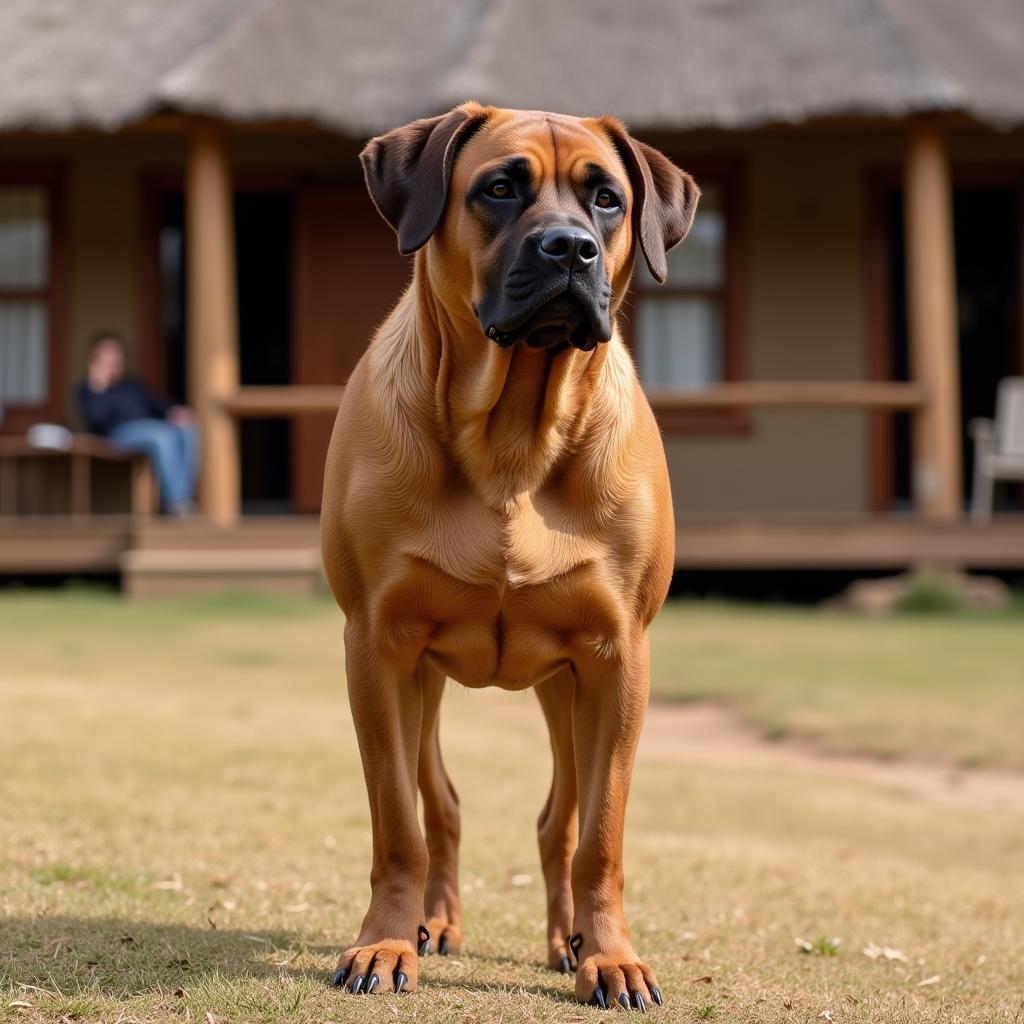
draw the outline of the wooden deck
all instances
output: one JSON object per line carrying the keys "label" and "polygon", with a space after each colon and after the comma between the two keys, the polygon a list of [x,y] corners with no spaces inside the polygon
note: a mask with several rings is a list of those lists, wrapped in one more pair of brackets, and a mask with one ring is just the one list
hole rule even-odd
{"label": "wooden deck", "polygon": [[[222,528],[200,521],[180,522],[153,518],[56,517],[0,518],[0,576],[119,574],[127,594],[140,597],[185,594],[227,589],[266,590],[307,594],[322,587],[316,517],[251,517],[232,528]],[[1024,570],[1024,516],[1005,516],[982,527],[965,522],[944,527],[896,517],[855,520],[791,519],[683,523],[678,533],[677,564],[681,570],[901,570],[916,565],[950,565],[977,570]]]}
{"label": "wooden deck", "polygon": [[682,569],[753,569],[776,570],[809,569],[885,569],[900,570],[917,565],[957,566],[975,570],[1016,570],[1024,568],[1024,516],[997,517],[987,525],[975,525],[966,521],[949,525],[927,523],[910,518],[882,517],[854,520],[768,520],[682,524],[677,535],[677,566]]}

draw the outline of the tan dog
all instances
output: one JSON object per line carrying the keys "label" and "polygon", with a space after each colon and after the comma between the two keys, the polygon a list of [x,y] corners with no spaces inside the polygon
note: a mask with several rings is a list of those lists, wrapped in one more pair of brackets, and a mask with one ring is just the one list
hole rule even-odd
{"label": "tan dog", "polygon": [[[457,797],[443,766],[438,739],[439,705],[446,676],[472,687],[535,688],[550,730],[555,775],[537,828],[548,903],[548,963],[575,975],[579,1001],[639,1008],[663,1000],[654,974],[636,955],[622,908],[624,817],[634,757],[649,697],[648,626],[663,602],[674,563],[674,519],[660,433],[614,322],[639,251],[658,280],[666,276],[666,251],[686,236],[699,194],[692,179],[614,121],[488,108],[469,102],[440,117],[415,122],[371,141],[362,154],[369,191],[406,253],[416,252],[412,282],[374,337],[346,387],[328,455],[322,513],[323,563],[344,614],[348,689],[368,789],[373,833],[372,898],[358,938],[341,956],[334,983],[356,993],[417,988],[419,951],[455,952],[462,948],[462,910],[457,873],[460,822]],[[424,799],[426,838],[417,819],[417,786]]]}

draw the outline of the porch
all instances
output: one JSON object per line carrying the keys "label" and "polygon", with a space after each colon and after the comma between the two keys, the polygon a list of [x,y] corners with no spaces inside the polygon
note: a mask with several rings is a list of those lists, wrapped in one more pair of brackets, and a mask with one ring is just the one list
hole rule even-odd
{"label": "porch", "polygon": [[[962,126],[929,116],[888,127],[881,135],[752,135],[740,141],[708,138],[663,143],[685,165],[685,148],[731,145],[747,168],[734,190],[748,217],[731,223],[751,280],[725,256],[738,317],[748,321],[747,359],[733,363],[726,351],[721,382],[687,390],[648,383],[648,396],[664,426],[679,522],[679,569],[900,569],[925,563],[985,569],[1024,567],[1024,528],[1008,515],[985,527],[963,521],[961,422],[952,212],[952,160],[963,160]],[[256,180],[266,189],[265,155],[281,140],[261,134],[257,161],[252,133],[208,118],[173,117],[151,127],[177,169],[157,176],[153,156],[133,138],[122,180],[141,183],[138,225],[127,215],[139,198],[106,208],[127,238],[135,227],[145,240],[138,291],[141,309],[135,358],[158,388],[170,382],[148,370],[168,357],[154,342],[155,239],[147,196],[154,180],[175,192],[182,229],[181,393],[202,420],[206,451],[200,492],[201,520],[190,524],[99,516],[0,519],[0,574],[120,573],[129,592],[142,595],[238,585],[307,591],[320,585],[315,515],[253,515],[243,496],[245,433],[253,425],[290,423],[292,467],[263,460],[291,484],[290,502],[259,511],[313,512],[318,506],[323,454],[346,374],[380,315],[397,292],[405,268],[394,254],[393,240],[374,213],[376,235],[326,188],[354,158],[352,144],[325,159],[322,137],[291,134],[292,178],[306,183],[295,194],[291,384],[243,384],[245,359],[274,331],[252,331],[238,302],[246,249],[238,243],[237,199]],[[902,155],[910,379],[896,380],[872,347],[880,326],[859,308],[875,267],[871,244],[848,226],[864,213],[863,185],[873,167],[892,164]],[[895,416],[911,422],[911,507],[873,501],[874,480],[888,450]],[[800,208],[792,200],[781,225],[775,189],[793,156],[791,146],[820,163],[798,201],[830,211],[822,221],[790,225]],[[136,253],[126,244],[103,278],[79,284],[78,321],[96,327],[91,295],[105,294]],[[76,209],[95,208],[100,194],[91,175],[109,158],[94,142],[78,173]],[[672,429],[679,422],[718,425],[697,435]],[[852,151],[859,154],[840,187],[834,181]],[[786,230],[801,235],[798,248],[779,247]],[[54,369],[55,395],[67,386]],[[338,277],[354,282],[343,296]],[[347,332],[339,345],[336,323]]]}
{"label": "porch", "polygon": [[[231,528],[200,521],[185,523],[123,516],[0,518],[0,574],[19,576],[70,575],[120,577],[125,593],[134,597],[171,597],[235,589],[307,596],[322,590],[318,524],[314,516],[247,517]],[[890,516],[855,518],[789,518],[683,522],[677,531],[676,564],[679,570],[726,571],[733,570],[899,572],[915,566],[955,566],[974,571],[1024,571],[1024,517],[1003,514],[982,528],[965,522],[941,523]]]}

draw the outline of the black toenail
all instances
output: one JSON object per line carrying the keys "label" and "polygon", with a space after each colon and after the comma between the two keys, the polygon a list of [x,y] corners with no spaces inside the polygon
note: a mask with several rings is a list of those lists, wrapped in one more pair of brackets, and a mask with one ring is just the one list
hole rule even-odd
{"label": "black toenail", "polygon": [[348,973],[348,968],[339,968],[332,977],[332,985],[335,987],[340,987],[343,985]]}
{"label": "black toenail", "polygon": [[443,934],[439,943],[438,950],[439,955],[443,956],[447,956],[449,951],[448,938],[446,934]]}
{"label": "black toenail", "polygon": [[619,1003],[626,1009],[630,1009],[630,1004],[629,999],[626,993],[621,993],[618,999]]}
{"label": "black toenail", "polygon": [[423,925],[418,926],[418,941],[419,939],[418,951],[419,955],[426,955],[430,950],[430,931]]}
{"label": "black toenail", "polygon": [[607,1009],[607,1004],[604,993],[600,987],[597,987],[594,992],[594,998],[598,1005],[603,1009]]}
{"label": "black toenail", "polygon": [[567,975],[572,973],[572,967],[568,956],[562,956],[560,963],[559,968],[562,973]]}
{"label": "black toenail", "polygon": [[646,1003],[641,993],[634,993],[634,1006],[642,1013],[646,1013]]}
{"label": "black toenail", "polygon": [[397,972],[395,979],[395,991],[400,993],[407,980],[406,975],[402,972]]}
{"label": "black toenail", "polygon": [[360,994],[363,988],[366,979],[362,976],[357,976],[351,987],[352,994]]}
{"label": "black toenail", "polygon": [[651,993],[655,1001],[659,1006],[663,1005],[663,999],[662,994],[660,988],[656,987],[651,987]]}
{"label": "black toenail", "polygon": [[366,994],[371,994],[378,985],[380,980],[378,975],[375,972],[370,978],[370,980],[366,990]]}

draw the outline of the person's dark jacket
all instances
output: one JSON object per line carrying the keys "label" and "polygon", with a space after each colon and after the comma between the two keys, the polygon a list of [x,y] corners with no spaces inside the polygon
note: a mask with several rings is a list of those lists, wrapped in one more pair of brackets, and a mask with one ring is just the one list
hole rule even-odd
{"label": "person's dark jacket", "polygon": [[139,378],[126,377],[103,392],[93,391],[85,380],[80,385],[77,392],[78,407],[85,425],[91,433],[106,436],[122,424],[135,420],[151,418],[164,419],[174,403],[153,394]]}

